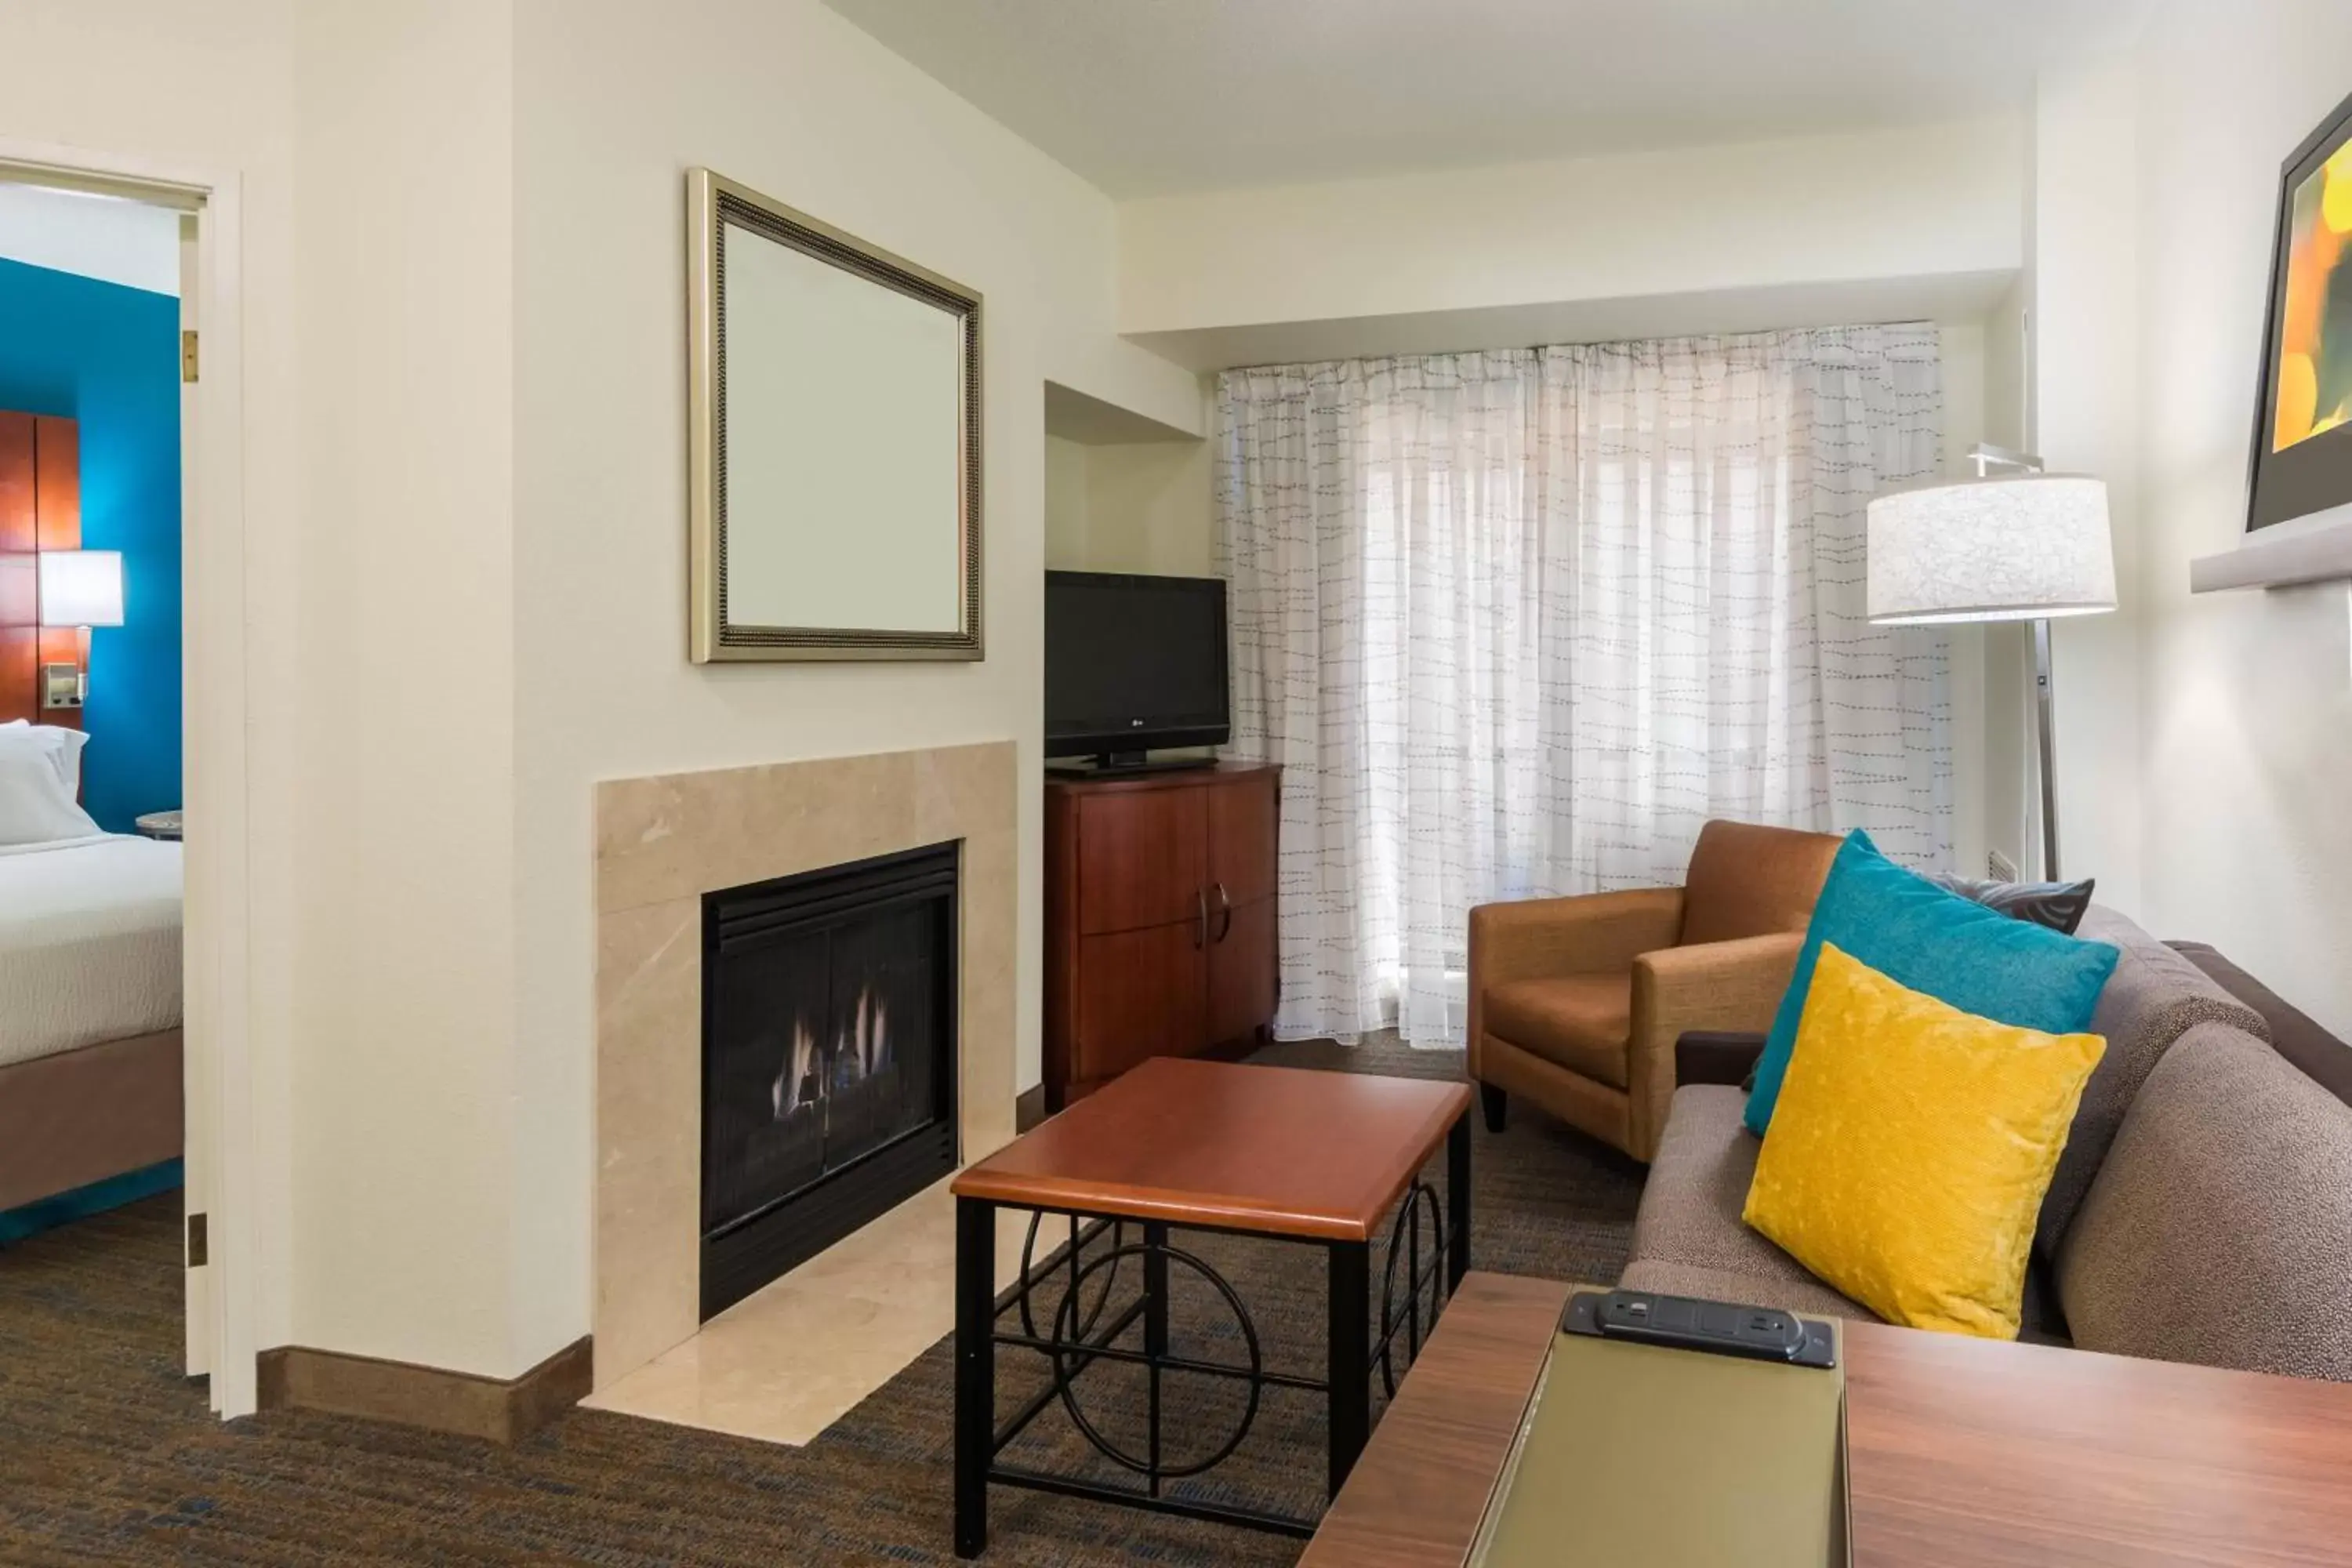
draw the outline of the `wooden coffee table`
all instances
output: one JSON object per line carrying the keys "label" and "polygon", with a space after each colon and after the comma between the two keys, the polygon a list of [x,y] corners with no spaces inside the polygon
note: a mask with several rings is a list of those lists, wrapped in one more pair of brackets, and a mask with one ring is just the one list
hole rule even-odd
{"label": "wooden coffee table", "polygon": [[[1844,1325],[1852,1560],[1856,1568],[2120,1568],[2126,1565],[2344,1564],[2352,1552],[2352,1386],[1851,1322]],[[1572,1286],[1476,1272],[1466,1278],[1298,1568],[1461,1568],[1466,1560]]]}
{"label": "wooden coffee table", "polygon": [[[1372,1365],[1396,1334],[1418,1342],[1423,1288],[1456,1287],[1469,1267],[1471,1090],[1463,1084],[1160,1058],[1145,1063],[957,1176],[955,1546],[959,1556],[977,1556],[986,1546],[988,1484],[1019,1486],[1307,1536],[1316,1522],[1165,1496],[1164,1482],[1217,1463],[1171,1469],[1162,1460],[1158,1387],[1167,1370],[1326,1393],[1328,1407],[1328,1489],[1337,1495],[1369,1437]],[[1260,1364],[1245,1304],[1226,1280],[1169,1239],[1177,1228],[1250,1235],[1319,1247],[1327,1253],[1328,1337],[1325,1378],[1273,1373]],[[1002,1465],[997,1455],[1094,1360],[1139,1363],[1150,1368],[1148,1451],[1123,1455],[1081,1422],[1088,1439],[1144,1482],[1129,1489]],[[994,1288],[995,1209],[1006,1205],[1074,1217],[1072,1223],[1140,1223],[1142,1241],[1104,1248],[1077,1265],[1029,1272],[1001,1298]],[[1240,1317],[1252,1364],[1211,1363],[1169,1353],[1167,1316],[1171,1264],[1205,1278]],[[998,1425],[993,1356],[1000,1344],[1046,1355],[1055,1382]],[[1407,1310],[1375,1341],[1370,1321],[1372,1244],[1391,1216],[1391,1259],[1406,1247]],[[1141,1262],[1142,1291],[1122,1309],[1097,1308],[1104,1327],[1079,1322],[1081,1287],[1121,1256]],[[1051,1279],[1067,1280],[1045,1323],[1026,1309],[1030,1294]],[[1443,1145],[1446,1154],[1445,1203],[1421,1174]],[[1144,1324],[1140,1350],[1117,1343],[1139,1319]],[[1433,1247],[1426,1274],[1419,1256],[1424,1213]],[[999,1327],[1017,1310],[1024,1331]]]}

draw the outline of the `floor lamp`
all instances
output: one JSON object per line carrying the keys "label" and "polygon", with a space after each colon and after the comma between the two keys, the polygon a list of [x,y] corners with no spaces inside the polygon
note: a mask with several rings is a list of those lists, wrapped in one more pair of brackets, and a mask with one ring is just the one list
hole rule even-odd
{"label": "floor lamp", "polygon": [[2043,875],[2059,879],[2050,620],[2113,611],[2116,603],[2105,484],[2094,477],[2045,473],[2040,458],[1979,444],[1970,453],[1976,477],[1898,489],[1878,496],[1867,505],[1866,611],[1873,625],[1890,626],[2025,620],[2032,621],[2037,703]]}

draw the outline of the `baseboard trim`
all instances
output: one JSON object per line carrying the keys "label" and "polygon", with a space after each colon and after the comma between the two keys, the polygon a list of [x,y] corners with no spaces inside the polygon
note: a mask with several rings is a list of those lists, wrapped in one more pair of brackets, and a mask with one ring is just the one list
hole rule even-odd
{"label": "baseboard trim", "polygon": [[1045,1087],[1042,1082],[1020,1093],[1016,1099],[1016,1133],[1024,1133],[1042,1122],[1047,1117]]}
{"label": "baseboard trim", "polygon": [[436,1367],[297,1346],[263,1350],[257,1358],[257,1404],[261,1409],[304,1409],[395,1423],[509,1445],[522,1441],[555,1419],[590,1392],[593,1379],[593,1337],[584,1336],[514,1379],[503,1380]]}

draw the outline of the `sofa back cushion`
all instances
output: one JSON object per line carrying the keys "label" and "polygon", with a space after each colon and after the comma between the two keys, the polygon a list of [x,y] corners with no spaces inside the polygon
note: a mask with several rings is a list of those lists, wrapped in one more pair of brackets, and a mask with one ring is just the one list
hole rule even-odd
{"label": "sofa back cushion", "polygon": [[2055,1279],[2075,1344],[2089,1350],[2352,1382],[2352,1111],[2260,1040],[2233,1027],[2210,1023],[2191,1027],[2161,1057],[2133,1103],[2057,1257]]}
{"label": "sofa back cushion", "polygon": [[1804,930],[1841,842],[1835,836],[1715,819],[1703,826],[1685,875],[1684,922],[1679,940],[1685,945]]}
{"label": "sofa back cushion", "polygon": [[2268,1037],[2279,1053],[2341,1100],[2352,1105],[2352,1047],[2210,945],[2197,942],[2168,942],[2230,994],[2259,1013],[2268,1026]]}
{"label": "sofa back cushion", "polygon": [[2189,960],[2112,910],[2096,904],[2084,916],[2077,934],[2113,945],[2120,956],[2100,995],[2087,1027],[2106,1039],[2108,1048],[2084,1090],[2037,1226],[2036,1248],[2053,1257],[2135,1098],[2167,1049],[2189,1029],[2201,1023],[2224,1023],[2267,1041],[2268,1028],[2258,1013],[2224,991]]}

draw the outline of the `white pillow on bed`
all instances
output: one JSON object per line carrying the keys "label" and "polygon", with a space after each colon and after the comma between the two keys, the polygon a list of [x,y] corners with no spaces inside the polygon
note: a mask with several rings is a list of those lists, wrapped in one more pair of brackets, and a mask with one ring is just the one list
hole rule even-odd
{"label": "white pillow on bed", "polygon": [[81,752],[89,739],[85,731],[58,726],[33,725],[18,718],[0,725],[0,736],[25,737],[47,748],[70,797],[79,798]]}
{"label": "white pillow on bed", "polygon": [[51,739],[49,726],[0,726],[0,846],[15,846],[95,837],[102,831],[79,804],[58,757],[68,754],[78,777],[79,745],[64,748]]}

